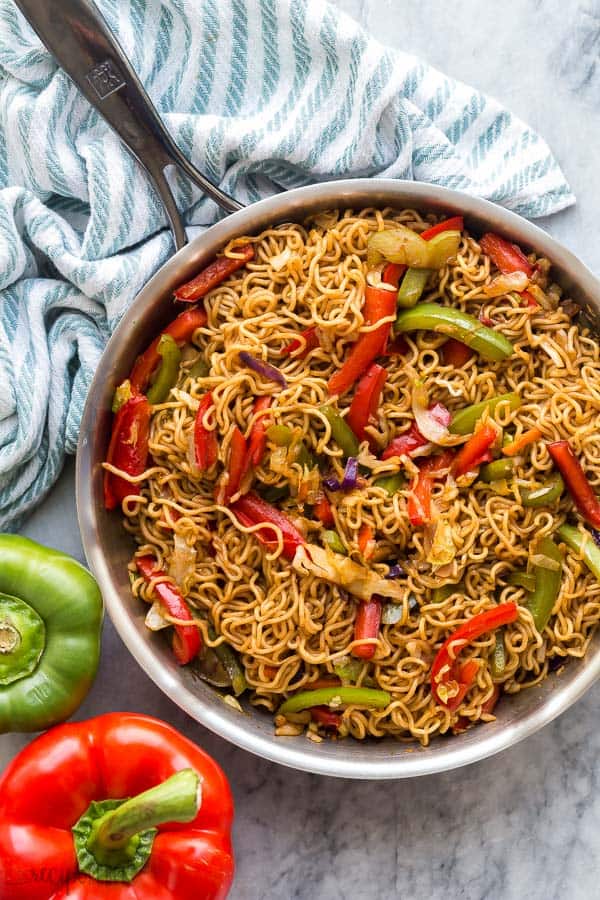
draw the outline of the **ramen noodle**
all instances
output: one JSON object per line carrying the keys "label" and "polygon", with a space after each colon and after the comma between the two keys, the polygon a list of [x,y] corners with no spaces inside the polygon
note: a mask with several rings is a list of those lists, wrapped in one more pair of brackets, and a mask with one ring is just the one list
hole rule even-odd
{"label": "ramen noodle", "polygon": [[[142,356],[136,365],[147,372],[118,390],[115,429],[137,422],[128,439],[114,434],[105,469],[137,547],[130,568],[133,596],[149,607],[148,625],[174,637],[179,660],[225,689],[230,702],[245,690],[249,702],[273,715],[276,734],[365,738],[389,736],[428,743],[435,734],[458,733],[474,723],[491,721],[497,699],[539,683],[571,657],[583,658],[600,616],[600,587],[594,572],[595,489],[600,485],[600,362],[598,345],[553,280],[549,261],[522,252],[494,234],[477,240],[457,217],[432,229],[437,217],[409,210],[323,212],[304,223],[274,226],[255,236],[239,236],[224,249],[219,273],[175,295],[205,311],[186,341],[173,329],[174,359]],[[135,467],[126,451],[144,439],[148,436]],[[147,410],[142,425],[133,410]]]}

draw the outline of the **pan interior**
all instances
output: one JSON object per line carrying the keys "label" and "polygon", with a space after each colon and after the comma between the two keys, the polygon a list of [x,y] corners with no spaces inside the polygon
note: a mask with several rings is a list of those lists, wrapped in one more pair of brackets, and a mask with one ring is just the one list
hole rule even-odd
{"label": "pan interior", "polygon": [[553,674],[538,687],[525,690],[499,705],[497,721],[450,738],[438,737],[426,748],[389,739],[312,743],[303,736],[275,738],[271,716],[247,705],[242,714],[225,705],[218,693],[175,664],[165,640],[144,628],[145,609],[131,597],[127,569],[133,546],[129,543],[117,513],[107,513],[102,504],[102,465],[110,435],[112,398],[116,385],[127,376],[136,357],[173,316],[172,289],[198,272],[231,237],[257,233],[278,222],[301,221],[307,216],[329,208],[410,208],[447,215],[464,214],[467,228],[476,234],[493,229],[526,248],[534,248],[552,261],[557,280],[596,323],[600,314],[600,284],[583,264],[540,229],[520,217],[491,203],[439,187],[411,182],[366,179],[311,185],[270,198],[223,219],[171,258],[145,286],[108,344],[90,389],[82,421],[77,460],[77,496],[79,520],[86,557],[101,586],[110,616],[126,645],[144,669],[170,698],[199,722],[234,743],[261,756],[298,769],[339,776],[368,779],[409,777],[455,768],[500,751],[539,729],[578,699],[600,674],[600,634],[596,634],[583,661],[572,660],[560,674]]}

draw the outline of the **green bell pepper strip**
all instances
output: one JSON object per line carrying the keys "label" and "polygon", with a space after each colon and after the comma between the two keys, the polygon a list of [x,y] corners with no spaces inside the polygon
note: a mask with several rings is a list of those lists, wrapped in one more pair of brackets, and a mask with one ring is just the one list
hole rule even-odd
{"label": "green bell pepper strip", "polygon": [[479,480],[490,483],[508,478],[513,474],[514,466],[514,459],[498,459],[484,465],[479,469]]}
{"label": "green bell pepper strip", "polygon": [[398,315],[394,326],[397,333],[403,333],[419,330],[427,330],[446,335],[462,342],[488,361],[499,361],[509,358],[513,352],[513,345],[500,333],[484,325],[476,318],[455,308],[442,306],[435,303],[423,303],[411,309],[401,311]]}
{"label": "green bell pepper strip", "polygon": [[430,269],[419,269],[410,267],[406,272],[399,287],[397,298],[397,306],[404,309],[414,307],[422,296],[424,290],[432,270]]}
{"label": "green bell pepper strip", "polygon": [[549,537],[543,537],[536,546],[536,554],[543,555],[558,564],[558,569],[551,569],[536,565],[531,566],[536,579],[535,589],[528,600],[527,607],[532,615],[537,631],[541,634],[547,624],[560,589],[562,574],[563,553]]}
{"label": "green bell pepper strip", "polygon": [[260,487],[259,492],[261,497],[266,501],[272,504],[290,498],[290,490],[288,485],[268,485],[263,488]]}
{"label": "green bell pepper strip", "polygon": [[406,480],[403,474],[399,473],[396,473],[391,475],[381,476],[374,481],[372,486],[381,488],[387,492],[391,496],[406,486]]}
{"label": "green bell pepper strip", "polygon": [[[273,424],[266,429],[266,435],[269,440],[277,446],[282,446],[289,447],[293,444],[295,437],[294,431],[287,426],[280,424]],[[296,456],[295,461],[303,467],[310,469],[314,468],[318,463],[303,441],[298,441],[296,447]]]}
{"label": "green bell pepper strip", "polygon": [[495,643],[490,662],[490,667],[492,676],[495,680],[503,676],[505,670],[506,660],[504,636],[504,629],[498,629],[495,634]]}
{"label": "green bell pepper strip", "polygon": [[520,493],[522,505],[527,508],[540,508],[551,504],[558,500],[562,495],[564,488],[564,482],[560,473],[556,472],[551,475],[544,483],[530,489],[521,488]]}
{"label": "green bell pepper strip", "polygon": [[0,733],[14,731],[27,732],[43,730],[69,717],[79,706],[90,689],[98,667],[103,606],[100,591],[92,575],[74,559],[58,551],[44,547],[24,537],[11,534],[0,534]]}
{"label": "green bell pepper strip", "polygon": [[582,558],[588,568],[596,577],[600,582],[600,548],[596,545],[592,536],[587,530],[581,531],[574,527],[566,524],[564,524],[557,529],[557,535],[565,544]]}
{"label": "green bell pepper strip", "polygon": [[531,593],[535,591],[536,585],[536,577],[533,572],[528,572],[521,570],[516,570],[507,574],[505,579],[508,585],[521,587]]}
{"label": "green bell pepper strip", "polygon": [[201,356],[200,356],[189,370],[188,375],[190,377],[198,379],[199,378],[203,378],[208,376],[210,368],[206,360]]}
{"label": "green bell pepper strip", "polygon": [[450,583],[442,585],[433,589],[432,596],[432,602],[437,603],[445,602],[452,594],[465,590],[462,581],[458,583]]}
{"label": "green bell pepper strip", "polygon": [[[222,643],[212,648],[215,654],[228,675],[230,680],[232,689],[236,697],[240,695],[246,691],[248,687],[244,672],[240,664],[236,653],[230,645],[226,643]],[[217,635],[215,629],[209,624],[208,631],[211,640],[215,640]]]}
{"label": "green bell pepper strip", "polygon": [[151,386],[147,392],[147,398],[150,404],[158,404],[164,402],[168,396],[171,389],[177,381],[181,359],[181,350],[172,336],[164,332],[160,337],[157,350],[162,360],[156,376]]}
{"label": "green bell pepper strip", "polygon": [[359,450],[359,442],[349,425],[346,422],[333,407],[327,405],[320,408],[321,412],[326,416],[331,428],[332,436],[346,457],[357,457]]}
{"label": "green bell pepper strip", "polygon": [[502,403],[508,404],[509,411],[515,411],[520,408],[522,401],[518,394],[512,392],[503,394],[464,408],[453,414],[449,426],[449,431],[454,434],[466,435],[474,432],[477,424],[483,414],[487,411],[491,418],[494,414],[496,409]]}
{"label": "green bell pepper strip", "polygon": [[127,379],[116,388],[113,398],[112,407],[112,413],[117,413],[122,406],[132,397],[132,390],[130,381]]}
{"label": "green bell pepper strip", "polygon": [[347,551],[338,533],[333,530],[322,530],[322,539],[324,544],[331,550],[336,553],[347,556]]}
{"label": "green bell pepper strip", "polygon": [[342,686],[336,686],[308,691],[303,691],[287,699],[279,708],[278,713],[284,715],[288,713],[295,713],[312,707],[330,704],[339,697],[339,706],[352,705],[368,706],[372,708],[383,709],[391,703],[391,697],[388,692],[376,689]]}

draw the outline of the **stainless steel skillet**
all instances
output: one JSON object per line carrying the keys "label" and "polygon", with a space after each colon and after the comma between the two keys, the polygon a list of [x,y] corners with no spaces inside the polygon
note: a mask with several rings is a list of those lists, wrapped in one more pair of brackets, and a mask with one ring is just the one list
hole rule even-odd
{"label": "stainless steel skillet", "polygon": [[[431,185],[374,179],[330,182],[284,193],[244,209],[205,180],[179,153],[147,98],[129,64],[91,2],[62,0],[59,11],[45,0],[18,0],[18,3],[61,64],[117,131],[152,177],[165,204],[179,250],[144,287],[107,346],[90,390],[82,422],[77,465],[77,491],[80,528],[87,558],[100,583],[113,622],[134,657],[161,689],[192,717],[220,735],[258,755],[294,768],[343,777],[380,779],[410,777],[454,768],[483,758],[508,747],[542,727],[575,702],[600,675],[600,633],[596,637],[583,661],[571,661],[562,674],[549,677],[541,686],[502,701],[496,723],[475,728],[458,737],[435,739],[428,748],[407,747],[390,740],[360,743],[352,741],[312,743],[303,738],[274,738],[271,718],[248,706],[243,715],[227,707],[211,688],[192,679],[189,672],[176,666],[166,645],[144,628],[144,610],[131,597],[126,571],[132,548],[128,543],[117,515],[107,513],[102,506],[101,469],[110,430],[110,408],[114,387],[129,373],[134,359],[173,315],[172,289],[201,269],[232,236],[256,232],[281,221],[300,220],[322,208],[407,207],[450,214],[462,212],[471,231],[493,230],[550,258],[562,284],[575,299],[594,313],[600,312],[600,284],[582,263],[537,227],[494,204]],[[179,214],[163,174],[167,164],[175,164],[232,214],[187,246]]]}

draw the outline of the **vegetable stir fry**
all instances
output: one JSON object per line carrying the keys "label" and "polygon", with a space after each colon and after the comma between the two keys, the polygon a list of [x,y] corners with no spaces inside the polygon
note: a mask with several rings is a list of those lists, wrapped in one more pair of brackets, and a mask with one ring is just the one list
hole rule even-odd
{"label": "vegetable stir fry", "polygon": [[129,571],[134,595],[149,604],[147,627],[168,634],[177,662],[223,690],[232,706],[243,696],[274,715],[276,733],[321,739],[391,735],[427,743],[436,734],[458,734],[477,723],[490,721],[501,697],[539,683],[571,656],[582,657],[600,617],[598,414],[600,406],[600,350],[552,279],[550,262],[496,234],[471,235],[460,214],[437,221],[412,210],[321,213],[303,226],[285,225],[233,240],[209,267],[175,292],[175,302],[191,302],[138,358],[129,377],[115,392],[113,431],[105,465],[105,504],[110,510],[120,505],[137,546]]}

